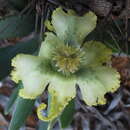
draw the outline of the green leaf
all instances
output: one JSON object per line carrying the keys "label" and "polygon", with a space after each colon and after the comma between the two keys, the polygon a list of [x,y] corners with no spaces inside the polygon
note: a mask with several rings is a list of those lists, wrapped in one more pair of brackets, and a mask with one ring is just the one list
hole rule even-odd
{"label": "green leaf", "polygon": [[0,48],[0,79],[4,78],[5,77],[10,73],[11,67],[11,59],[19,53],[22,53],[31,54],[35,52],[39,46],[39,38],[37,37],[35,37],[29,40],[24,42],[16,43],[17,44],[13,46],[9,46],[5,48]]}
{"label": "green leaf", "polygon": [[29,34],[34,30],[35,22],[35,17],[32,15],[24,15],[22,16],[10,16],[0,20],[0,39],[4,39],[11,38],[21,37],[25,36]]}
{"label": "green leaf", "polygon": [[20,97],[18,97],[16,104],[16,109],[13,114],[13,116],[11,120],[10,127],[9,125],[9,130],[19,130],[19,129],[23,124],[26,120],[28,116],[32,112],[32,108],[34,107],[35,100],[25,99],[24,99]]}
{"label": "green leaf", "polygon": [[9,114],[10,110],[11,112],[12,107],[14,104],[16,100],[18,95],[19,89],[23,87],[22,83],[20,82],[16,87],[11,96],[10,97],[9,101],[5,109],[5,112],[4,112],[6,115]]}
{"label": "green leaf", "polygon": [[27,5],[28,1],[26,0],[8,0],[9,4],[16,9],[21,10]]}
{"label": "green leaf", "polygon": [[73,116],[75,112],[75,105],[74,100],[73,98],[64,110],[61,116],[60,117],[60,121],[62,129],[63,128],[65,128],[69,126],[73,118]]}

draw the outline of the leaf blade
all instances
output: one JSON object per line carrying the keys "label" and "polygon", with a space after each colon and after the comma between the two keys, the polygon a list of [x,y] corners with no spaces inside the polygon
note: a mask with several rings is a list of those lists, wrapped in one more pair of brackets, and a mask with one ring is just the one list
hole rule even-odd
{"label": "leaf blade", "polygon": [[5,112],[4,112],[6,115],[9,114],[10,110],[11,112],[12,107],[14,104],[17,98],[20,87],[21,89],[22,83],[20,82],[16,87],[11,96],[10,97],[9,101],[5,109]]}
{"label": "leaf blade", "polygon": [[18,37],[22,37],[27,35],[31,33],[34,29],[35,19],[34,15],[25,15],[21,16],[10,16],[5,18],[1,20],[0,21],[0,39],[14,38]]}
{"label": "leaf blade", "polygon": [[19,130],[19,129],[23,124],[27,118],[28,116],[31,112],[35,102],[35,100],[25,99],[21,98],[23,97],[18,97],[16,105],[16,108],[13,114],[13,116],[11,120],[10,127],[9,125],[9,130]]}
{"label": "leaf blade", "polygon": [[[62,128],[65,128],[69,126],[73,118],[73,116],[75,112],[75,106],[74,99],[72,99],[64,110],[60,117],[60,123]],[[68,117],[69,117],[69,118],[68,119]]]}

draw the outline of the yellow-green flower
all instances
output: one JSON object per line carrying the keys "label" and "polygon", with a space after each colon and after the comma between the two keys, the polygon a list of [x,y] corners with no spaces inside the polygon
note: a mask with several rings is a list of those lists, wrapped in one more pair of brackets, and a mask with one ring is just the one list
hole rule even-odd
{"label": "yellow-green flower", "polygon": [[120,76],[116,70],[110,67],[102,65],[110,61],[112,52],[111,50],[101,43],[96,41],[92,41],[84,43],[84,46],[80,47],[85,37],[89,33],[95,28],[96,24],[96,17],[91,11],[85,15],[81,17],[77,16],[71,11],[65,13],[61,8],[57,8],[54,12],[52,16],[52,24],[54,28],[56,34],[50,32],[46,33],[46,37],[40,48],[39,55],[35,56],[23,54],[18,55],[13,59],[12,64],[16,69],[12,72],[12,79],[17,82],[22,80],[24,87],[20,90],[19,95],[20,96],[27,99],[34,99],[41,95],[48,84],[48,90],[52,100],[51,100],[49,113],[48,116],[43,116],[42,111],[46,106],[45,104],[41,104],[38,109],[38,116],[41,120],[48,121],[53,119],[57,117],[63,110],[70,100],[76,96],[76,90],[75,86],[78,85],[81,91],[82,97],[86,104],[92,106],[92,105],[103,104],[106,102],[104,95],[108,92],[114,92],[119,86],[120,81],[119,80]]}

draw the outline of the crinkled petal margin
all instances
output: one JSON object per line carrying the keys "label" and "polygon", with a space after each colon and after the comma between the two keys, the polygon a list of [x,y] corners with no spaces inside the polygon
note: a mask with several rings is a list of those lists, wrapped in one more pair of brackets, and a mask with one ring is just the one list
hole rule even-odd
{"label": "crinkled petal margin", "polygon": [[11,78],[14,82],[18,83],[20,80],[20,76],[16,69],[17,65],[17,59],[21,58],[20,57],[20,55],[18,55],[12,59],[11,66],[15,67],[13,69],[13,71],[12,69],[10,76],[11,74]]}
{"label": "crinkled petal margin", "polygon": [[12,64],[14,68],[14,69],[11,75],[13,80],[17,83],[21,80],[23,84],[24,88],[21,89],[19,93],[19,97],[20,96],[27,99],[33,99],[37,98],[37,96],[41,95],[45,88],[48,83],[48,78],[46,74],[42,73],[42,71],[44,68],[44,67],[40,58],[36,56],[22,54],[18,54],[12,61]]}
{"label": "crinkled petal margin", "polygon": [[75,97],[76,93],[75,86],[75,82],[71,81],[64,81],[59,78],[55,78],[51,77],[53,78],[53,82],[52,79],[49,87],[49,93],[51,97],[50,105],[49,109],[50,108],[48,115],[46,116],[43,115],[42,110],[46,108],[46,105],[45,104],[41,104],[38,108],[37,110],[37,114],[39,118],[40,119],[44,121],[48,121],[52,120],[57,117],[61,114],[63,110],[69,102],[71,100]]}
{"label": "crinkled petal margin", "polygon": [[70,42],[69,41],[77,43],[80,43],[81,44],[86,36],[91,32],[93,31],[96,26],[97,17],[96,16],[93,12],[89,12],[82,16],[77,16],[72,10],[68,10],[68,12],[67,13],[62,10],[62,8],[58,8],[53,12],[52,17],[52,23],[55,29],[56,33],[62,40],[66,41]]}
{"label": "crinkled petal margin", "polygon": [[116,71],[116,69],[108,67],[102,66],[103,67],[99,67],[93,68],[93,69],[95,73],[94,73],[97,79],[103,84],[106,89],[107,92],[115,92],[120,86],[120,76],[119,72]]}
{"label": "crinkled petal margin", "polygon": [[104,98],[105,94],[109,92],[113,92],[117,90],[119,88],[120,84],[120,76],[118,72],[114,69],[112,68],[106,67],[100,66],[102,67],[96,67],[92,69],[87,70],[85,73],[84,71],[81,77],[81,74],[77,82],[79,86],[82,94],[82,97],[86,104],[90,106],[95,105],[101,104],[101,105],[106,103],[106,99]]}
{"label": "crinkled petal margin", "polygon": [[43,112],[42,111],[46,108],[46,104],[43,103],[38,106],[37,113],[39,119],[45,121],[49,121],[54,119],[59,116],[65,107],[72,98],[68,98],[67,100],[67,98],[62,101],[63,102],[58,102],[58,98],[57,100],[58,96],[58,93],[57,95],[55,91],[54,92],[50,92],[51,97],[52,99],[50,104],[50,108],[49,112],[47,116],[43,116]]}

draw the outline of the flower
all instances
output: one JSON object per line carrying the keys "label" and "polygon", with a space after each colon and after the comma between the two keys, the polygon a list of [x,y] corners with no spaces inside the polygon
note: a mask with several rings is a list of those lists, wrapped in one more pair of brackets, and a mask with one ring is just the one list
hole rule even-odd
{"label": "flower", "polygon": [[23,83],[24,87],[20,90],[19,95],[20,96],[27,99],[34,99],[41,95],[48,84],[48,90],[51,97],[51,100],[49,113],[46,117],[42,115],[42,110],[46,108],[46,104],[41,104],[38,108],[37,112],[38,116],[41,120],[48,121],[53,119],[57,117],[63,110],[70,100],[76,96],[76,90],[75,86],[78,85],[81,91],[82,97],[86,104],[92,106],[92,105],[105,104],[106,100],[103,96],[108,92],[114,92],[119,87],[120,81],[120,76],[116,70],[103,64],[107,63],[111,59],[112,51],[100,42],[94,41],[85,42],[83,46],[81,46],[85,37],[95,28],[96,24],[96,16],[91,12],[90,12],[83,16],[76,16],[72,11],[68,11],[66,14],[61,8],[57,8],[54,12],[52,16],[52,24],[54,28],[55,32],[50,32],[46,33],[46,37],[41,46],[38,56],[34,56],[30,55],[22,54],[17,55],[12,61],[12,66],[14,66],[14,70],[12,72],[12,79],[17,82],[21,80]]}

